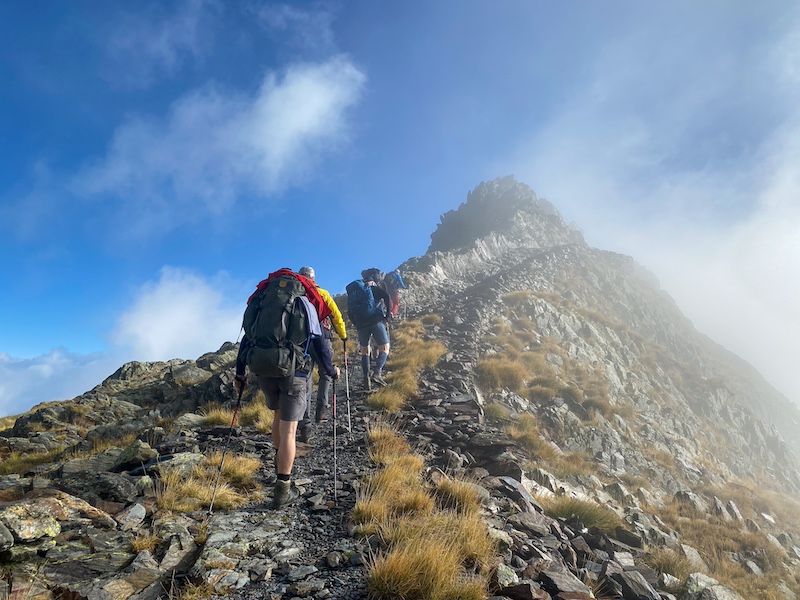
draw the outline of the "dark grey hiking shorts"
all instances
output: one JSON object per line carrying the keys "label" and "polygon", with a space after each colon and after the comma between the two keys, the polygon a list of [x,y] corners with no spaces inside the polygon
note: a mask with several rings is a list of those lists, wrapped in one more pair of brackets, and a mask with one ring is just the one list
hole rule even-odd
{"label": "dark grey hiking shorts", "polygon": [[362,326],[357,328],[358,339],[360,346],[365,347],[370,344],[370,336],[374,339],[375,344],[378,346],[389,344],[389,334],[383,321],[378,321],[380,322],[370,325]]}
{"label": "dark grey hiking shorts", "polygon": [[292,377],[284,377],[280,378],[257,376],[258,383],[266,398],[267,406],[273,411],[280,410],[280,421],[302,421],[306,408],[306,386],[307,378],[296,374],[292,381]]}

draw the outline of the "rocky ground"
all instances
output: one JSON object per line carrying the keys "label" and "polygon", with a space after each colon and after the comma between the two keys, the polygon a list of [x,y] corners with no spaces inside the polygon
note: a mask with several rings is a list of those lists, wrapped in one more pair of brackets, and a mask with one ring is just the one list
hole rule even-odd
{"label": "rocky ground", "polygon": [[[800,549],[789,519],[737,505],[720,491],[727,482],[765,480],[778,489],[800,491],[800,474],[779,430],[796,422],[797,411],[739,361],[711,346],[628,258],[592,249],[527,187],[506,178],[478,186],[463,209],[445,216],[431,251],[400,266],[409,284],[401,305],[410,320],[430,316],[425,334],[448,348],[437,366],[419,375],[419,395],[392,420],[426,462],[426,476],[433,479],[443,473],[470,478],[481,492],[485,524],[498,544],[492,591],[502,598],[589,600],[589,583],[609,598],[665,600],[678,582],[643,565],[647,550],[665,547],[694,563],[682,600],[738,599],[738,595],[702,574],[712,571],[696,551],[659,517],[659,508],[678,500],[692,512],[758,537],[760,546],[727,553],[724,558],[771,589],[769,598],[795,599],[800,579]],[[345,386],[340,382],[335,473],[332,419],[318,429],[309,444],[300,444],[294,478],[303,495],[296,505],[271,511],[269,495],[239,509],[183,514],[158,509],[157,484],[162,466],[192,467],[226,443],[230,428],[208,425],[202,414],[206,407],[231,401],[236,344],[229,343],[194,360],[125,364],[101,384],[75,399],[38,405],[0,434],[2,457],[38,457],[33,466],[0,477],[0,597],[15,600],[151,600],[175,596],[190,584],[212,586],[218,595],[240,599],[366,598],[365,563],[370,557],[369,542],[351,535],[348,518],[360,483],[371,470],[365,443],[366,426],[379,415],[366,407],[359,366],[350,369],[352,431],[348,431]],[[508,351],[490,339],[500,330],[523,332],[530,347],[546,339],[560,348],[544,356],[561,377],[552,394],[533,400],[523,391],[480,389],[474,373],[481,358]],[[506,410],[510,424],[529,414],[541,424],[543,439],[558,456],[586,455],[594,470],[556,477],[497,424],[485,422],[484,406]],[[603,506],[615,512],[624,524],[608,536],[574,519],[551,519],[536,501],[556,494]],[[234,428],[228,452],[260,458],[259,482],[268,492],[275,481],[270,437],[246,426]],[[608,388],[608,402],[618,409],[605,416],[591,413],[568,392],[573,383],[572,374],[592,369]],[[152,547],[136,550],[136,539],[153,537]],[[135,439],[115,447],[114,440]]]}
{"label": "rocky ground", "polygon": [[[348,517],[355,502],[358,485],[372,468],[366,454],[365,429],[379,414],[367,408],[358,369],[351,369],[350,431],[343,383],[338,384],[336,462],[333,455],[333,418],[318,426],[309,444],[300,444],[294,477],[303,497],[295,504],[276,511],[269,508],[269,495],[240,509],[178,514],[157,509],[151,480],[163,465],[192,464],[225,445],[231,428],[206,425],[198,411],[178,416],[169,433],[142,426],[150,421],[149,411],[116,426],[133,425],[140,430],[139,440],[128,448],[112,447],[87,458],[59,457],[24,474],[0,477],[0,554],[7,573],[0,590],[15,600],[64,598],[94,600],[150,600],[174,596],[190,583],[211,585],[222,596],[240,599],[366,598],[365,563],[371,555],[367,541],[351,535]],[[565,482],[527,464],[523,453],[502,429],[484,422],[482,406],[488,401],[503,403],[512,412],[530,408],[524,399],[506,392],[484,399],[474,387],[466,360],[471,347],[458,345],[458,329],[441,326],[436,333],[451,349],[436,368],[421,374],[419,397],[392,420],[426,461],[428,477],[443,473],[470,478],[481,492],[487,527],[499,546],[492,590],[501,598],[591,599],[590,581],[603,586],[609,598],[662,600],[673,597],[664,590],[677,582],[644,566],[641,559],[647,547],[665,546],[693,557],[698,554],[642,507],[644,490],[627,491],[619,482],[604,483],[592,475]],[[559,493],[612,507],[627,523],[611,537],[575,521],[558,521],[545,516],[536,499]],[[274,482],[273,449],[269,436],[247,427],[235,427],[227,452],[261,457],[260,482],[268,492]],[[192,379],[207,390],[218,387],[229,400],[233,349],[227,346],[197,361],[220,375]],[[732,591],[701,575],[705,567],[699,561],[688,598],[738,598]],[[774,532],[771,538],[782,550],[787,570],[800,565],[800,547],[772,521],[759,525]],[[176,373],[196,372],[197,366],[177,362],[169,366],[135,367],[142,377],[174,382]],[[6,445],[45,443],[50,438],[41,432],[14,438],[40,421],[32,418],[5,435]],[[133,538],[152,534],[159,540],[154,550],[132,551]],[[758,524],[747,523],[732,505],[715,507],[743,528]],[[676,494],[702,508],[704,500],[683,489]],[[568,419],[567,405],[555,402],[552,413]],[[758,570],[758,554],[736,558]],[[143,395],[136,378],[128,378],[128,387]],[[103,387],[122,387],[118,377]],[[195,543],[204,527],[205,540]],[[60,412],[50,409],[47,419]]]}
{"label": "rocky ground", "polygon": [[[349,536],[349,514],[355,503],[357,482],[371,469],[365,446],[366,426],[372,414],[364,405],[366,394],[361,387],[361,377],[353,377],[349,404],[350,419],[344,378],[337,385],[337,417],[335,421],[331,410],[327,420],[315,426],[313,436],[308,443],[298,442],[298,454],[294,468],[294,480],[303,495],[296,504],[276,511],[269,508],[269,503],[252,507],[245,520],[260,528],[273,529],[273,543],[265,554],[253,556],[255,568],[250,575],[256,580],[227,596],[240,599],[263,599],[301,597],[353,599],[365,597],[365,563],[369,552],[364,542]],[[211,521],[211,531],[223,533],[242,526],[240,511],[236,515],[216,514]],[[264,469],[263,484],[270,490],[274,481],[274,470]],[[242,451],[248,451],[248,440],[240,439]],[[336,455],[334,459],[334,429],[336,425]],[[270,564],[271,574],[263,569]],[[271,447],[266,456],[271,456]]]}

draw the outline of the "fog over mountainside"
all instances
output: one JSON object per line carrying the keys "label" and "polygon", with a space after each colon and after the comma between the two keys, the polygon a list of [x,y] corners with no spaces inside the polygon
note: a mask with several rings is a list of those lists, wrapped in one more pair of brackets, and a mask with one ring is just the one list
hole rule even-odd
{"label": "fog over mountainside", "polygon": [[[630,406],[643,418],[654,409],[692,418],[702,430],[717,428],[734,455],[751,456],[756,447],[765,444],[782,457],[787,444],[800,453],[800,410],[770,385],[751,365],[697,331],[653,275],[629,257],[588,247],[577,228],[566,224],[551,203],[538,197],[531,188],[510,176],[479,184],[460,207],[443,215],[425,256],[412,259],[402,266],[424,277],[425,284],[417,293],[429,303],[431,310],[452,311],[454,299],[491,288],[496,303],[509,292],[530,290],[533,294],[525,306],[514,308],[517,315],[531,319],[538,335],[552,338],[570,357],[589,368],[601,370],[609,386],[609,399],[613,404]],[[488,334],[488,320],[504,317],[497,308],[482,313],[475,333],[464,334],[480,338]]]}

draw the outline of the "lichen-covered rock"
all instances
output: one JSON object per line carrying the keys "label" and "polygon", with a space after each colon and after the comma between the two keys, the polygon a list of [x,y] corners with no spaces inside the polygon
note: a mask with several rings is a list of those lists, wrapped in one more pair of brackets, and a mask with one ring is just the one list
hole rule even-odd
{"label": "lichen-covered rock", "polygon": [[58,521],[41,507],[34,502],[24,501],[13,505],[0,508],[0,520],[11,533],[17,542],[32,542],[44,537],[55,538],[61,531],[61,527]]}

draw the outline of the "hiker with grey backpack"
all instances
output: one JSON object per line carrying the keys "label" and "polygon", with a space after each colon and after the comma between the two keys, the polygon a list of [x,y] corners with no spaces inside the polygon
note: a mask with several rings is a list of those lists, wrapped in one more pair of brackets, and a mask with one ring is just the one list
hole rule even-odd
{"label": "hiker with grey backpack", "polygon": [[[383,376],[383,370],[389,356],[390,344],[387,322],[391,317],[391,299],[385,290],[377,286],[383,277],[380,269],[374,268],[362,271],[362,279],[356,280],[346,286],[348,301],[348,316],[357,329],[363,377],[364,388],[369,391],[374,383],[380,386],[386,386],[386,381]],[[371,337],[377,347],[378,354],[373,366],[370,355],[370,341]]]}
{"label": "hiker with grey backpack", "polygon": [[259,387],[265,395],[268,407],[274,411],[272,438],[276,453],[276,479],[272,507],[278,508],[295,501],[300,495],[292,486],[291,477],[296,451],[295,438],[299,421],[303,418],[306,407],[307,379],[311,377],[310,366],[310,353],[313,348],[325,373],[335,380],[339,378],[339,369],[333,365],[330,347],[324,344],[320,322],[331,313],[312,281],[288,269],[280,269],[258,284],[256,291],[248,299],[242,325],[244,332],[237,357],[234,387],[239,395],[247,386],[246,370],[256,377]]}

